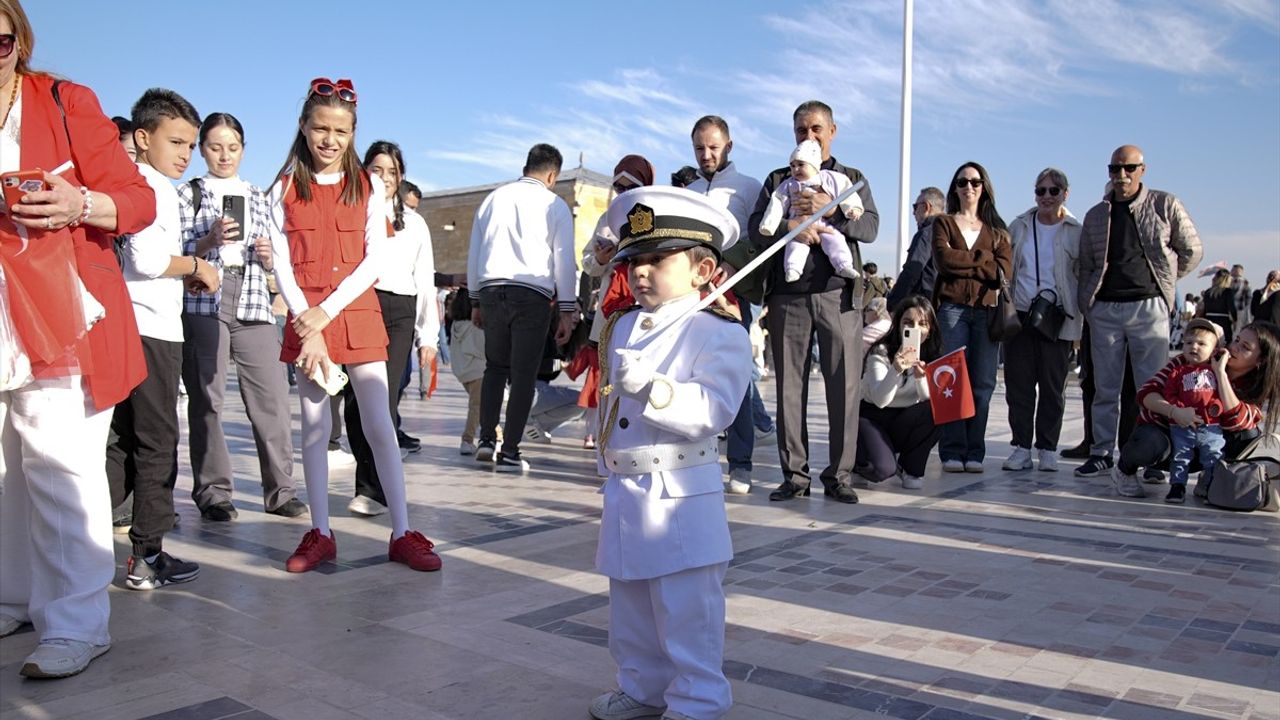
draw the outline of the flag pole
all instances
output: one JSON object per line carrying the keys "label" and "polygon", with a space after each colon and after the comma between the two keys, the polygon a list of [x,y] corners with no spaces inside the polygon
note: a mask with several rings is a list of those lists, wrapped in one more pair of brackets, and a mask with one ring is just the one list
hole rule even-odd
{"label": "flag pole", "polygon": [[910,180],[912,113],[912,61],[913,39],[913,0],[904,0],[903,49],[900,148],[899,219],[897,249],[898,269],[905,265],[911,234],[911,217],[912,200],[910,193]]}

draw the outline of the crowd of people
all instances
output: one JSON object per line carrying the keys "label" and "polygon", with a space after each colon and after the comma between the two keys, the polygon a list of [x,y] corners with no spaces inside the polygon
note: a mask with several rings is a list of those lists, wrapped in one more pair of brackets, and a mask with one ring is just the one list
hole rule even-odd
{"label": "crowd of people", "polygon": [[[0,216],[1,353],[0,637],[32,622],[40,640],[20,672],[39,679],[72,676],[110,648],[108,587],[113,578],[112,508],[126,505],[130,547],[123,585],[140,592],[197,579],[200,567],[165,551],[163,541],[176,522],[180,380],[187,394],[192,498],[205,522],[234,522],[230,454],[221,428],[229,361],[254,435],[265,512],[310,523],[285,568],[305,573],[337,558],[327,494],[340,396],[356,479],[352,513],[389,517],[388,559],[422,572],[443,567],[432,541],[410,526],[402,457],[420,444],[401,429],[398,409],[413,358],[426,369],[444,352],[469,401],[458,452],[498,472],[527,473],[526,442],[549,442],[555,429],[582,416],[605,485],[597,568],[610,579],[610,644],[620,687],[590,704],[594,718],[719,718],[732,703],[721,667],[725,608],[721,582],[732,554],[723,493],[751,493],[756,442],[775,438],[782,480],[767,496],[776,503],[809,496],[815,478],[832,501],[858,503],[856,487],[893,480],[920,490],[935,448],[944,473],[985,473],[989,419],[1002,362],[1012,443],[1004,470],[1057,472],[1059,456],[1082,460],[1076,476],[1107,476],[1121,496],[1136,497],[1169,470],[1168,502],[1184,502],[1188,477],[1274,425],[1280,394],[1280,269],[1257,292],[1225,268],[1194,309],[1178,305],[1174,287],[1201,263],[1201,242],[1178,197],[1146,186],[1143,151],[1125,144],[1109,156],[1104,195],[1079,220],[1067,207],[1071,187],[1064,172],[1049,166],[1034,178],[1030,208],[1005,222],[986,168],[966,161],[943,188],[925,187],[914,203],[917,230],[895,283],[861,260],[861,246],[876,240],[880,219],[867,176],[831,154],[838,132],[833,108],[815,99],[791,115],[795,147],[786,164],[758,181],[735,168],[729,123],[715,114],[701,117],[689,132],[694,164],[660,187],[651,161],[628,154],[615,166],[610,206],[580,257],[575,250],[572,211],[554,191],[564,159],[555,146],[535,144],[518,179],[493,190],[476,212],[463,287],[442,303],[429,233],[398,145],[381,139],[356,152],[357,89],[349,79],[311,81],[284,164],[265,189],[239,176],[247,132],[231,112],[200,113],[176,91],[152,88],[113,124],[88,88],[32,69],[34,33],[18,0],[0,0],[0,172],[50,168]],[[926,364],[962,349],[977,412],[962,421],[935,423]],[[1059,451],[1071,357],[1080,358],[1086,436],[1083,447]],[[827,464],[810,467],[809,381],[818,369],[829,423]],[[297,497],[288,404],[296,383],[307,503]],[[757,389],[765,356],[777,391],[772,419]],[[196,149],[208,172],[181,184]],[[562,371],[582,381],[582,390],[549,381]]]}

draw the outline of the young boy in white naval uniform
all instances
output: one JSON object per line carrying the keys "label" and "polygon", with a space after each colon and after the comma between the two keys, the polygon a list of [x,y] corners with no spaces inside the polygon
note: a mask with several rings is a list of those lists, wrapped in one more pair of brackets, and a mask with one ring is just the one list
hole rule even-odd
{"label": "young boy in white naval uniform", "polygon": [[620,240],[616,261],[629,263],[629,280],[639,307],[612,315],[602,336],[599,467],[607,477],[596,565],[610,580],[610,652],[618,667],[618,690],[596,698],[589,710],[599,720],[662,718],[670,720],[710,720],[722,717],[731,705],[730,684],[721,672],[725,624],[724,573],[733,554],[724,503],[717,437],[734,419],[751,378],[751,351],[746,331],[734,319],[703,311],[686,317],[719,266],[721,252],[735,242],[739,231],[733,216],[696,193],[669,187],[644,187],[609,208],[609,224]]}

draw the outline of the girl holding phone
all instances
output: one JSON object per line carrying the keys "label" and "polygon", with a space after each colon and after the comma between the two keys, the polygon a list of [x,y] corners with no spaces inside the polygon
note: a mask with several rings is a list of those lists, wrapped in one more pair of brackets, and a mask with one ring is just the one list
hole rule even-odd
{"label": "girl holding phone", "polygon": [[187,292],[184,307],[183,379],[188,391],[188,414],[193,485],[192,498],[207,521],[229,521],[238,515],[232,500],[232,467],[221,420],[229,355],[236,363],[239,391],[252,427],[259,463],[265,510],[273,514],[294,518],[306,512],[306,506],[296,498],[287,381],[279,369],[280,342],[272,314],[268,278],[272,268],[268,202],[265,192],[237,175],[244,151],[244,130],[231,113],[211,113],[204,119],[198,134],[199,148],[209,170],[205,176],[178,186],[184,252],[202,257],[219,270],[223,286],[215,293]]}
{"label": "girl holding phone", "polygon": [[930,300],[916,294],[905,299],[895,308],[890,329],[873,345],[867,356],[862,379],[862,393],[855,470],[873,482],[881,482],[898,474],[905,489],[921,489],[928,457],[939,440],[941,430],[933,422],[925,364],[941,356],[942,341]]}
{"label": "girl holding phone", "polygon": [[313,525],[285,565],[289,572],[305,572],[337,557],[336,542],[329,527],[327,446],[331,425],[329,398],[318,381],[326,382],[344,364],[359,405],[361,421],[387,501],[392,527],[388,559],[421,571],[439,570],[441,563],[430,540],[409,528],[403,468],[392,419],[388,410],[387,335],[373,285],[380,272],[388,231],[383,182],[365,172],[354,149],[357,95],[351,81],[316,78],[310,85],[293,144],[270,192],[272,239],[277,284],[290,310],[280,360],[300,365],[298,383],[302,417],[303,463]]}

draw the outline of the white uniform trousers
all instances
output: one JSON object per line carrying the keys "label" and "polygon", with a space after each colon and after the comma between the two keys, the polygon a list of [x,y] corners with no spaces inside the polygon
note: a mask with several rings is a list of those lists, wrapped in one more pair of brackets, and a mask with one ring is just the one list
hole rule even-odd
{"label": "white uniform trousers", "polygon": [[722,670],[725,629],[725,598],[722,584],[728,563],[721,563],[687,570],[646,580],[629,581],[610,579],[610,617],[609,650],[618,667],[618,687],[629,696],[647,705],[664,706],[696,720],[715,720],[722,717],[732,705],[731,687]]}
{"label": "white uniform trousers", "polygon": [[33,623],[40,640],[62,638],[97,644],[108,644],[109,599],[107,589],[115,573],[111,523],[112,511],[104,459],[113,409],[97,412],[78,375],[35,381],[21,388],[0,393],[0,477],[3,481],[0,503],[0,613]]}

